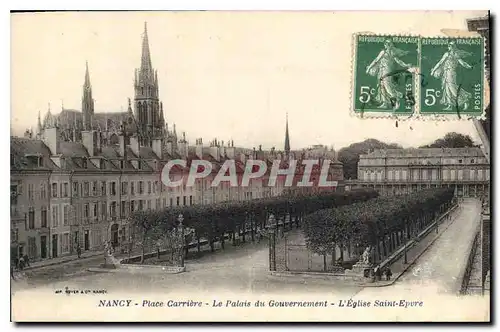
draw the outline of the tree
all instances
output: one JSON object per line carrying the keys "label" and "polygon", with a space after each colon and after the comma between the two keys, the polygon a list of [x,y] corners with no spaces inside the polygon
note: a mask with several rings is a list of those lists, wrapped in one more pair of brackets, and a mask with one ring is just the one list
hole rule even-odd
{"label": "tree", "polygon": [[420,148],[456,148],[473,147],[474,143],[472,139],[469,135],[464,135],[459,133],[453,132],[448,133],[442,138],[436,140],[430,144],[421,146]]}
{"label": "tree", "polygon": [[364,141],[352,144],[339,150],[338,157],[339,161],[343,162],[344,172],[344,179],[357,179],[357,169],[360,155],[365,154],[376,149],[390,149],[403,148],[397,144],[389,144],[379,141],[375,139],[368,139]]}
{"label": "tree", "polygon": [[158,226],[160,218],[160,214],[155,211],[136,211],[130,217],[133,233],[135,236],[135,243],[141,247],[141,264],[144,263],[144,258],[146,245],[151,243],[155,240],[154,231]]}

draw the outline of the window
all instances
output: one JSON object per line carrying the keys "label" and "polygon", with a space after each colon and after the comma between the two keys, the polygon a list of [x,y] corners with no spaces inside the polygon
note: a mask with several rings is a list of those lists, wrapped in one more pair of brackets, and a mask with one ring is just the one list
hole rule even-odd
{"label": "window", "polygon": [[34,229],[35,227],[35,212],[33,207],[31,207],[29,208],[28,217],[28,228],[30,229]]}
{"label": "window", "polygon": [[79,186],[78,182],[73,182],[73,195],[74,197],[78,197],[78,186]]}
{"label": "window", "polygon": [[176,202],[177,204],[175,205],[179,206],[180,204],[180,198],[178,195],[176,198]]}
{"label": "window", "polygon": [[128,182],[122,182],[121,185],[121,193],[122,195],[126,195],[128,192]]}
{"label": "window", "polygon": [[387,174],[387,177],[389,181],[392,181],[394,177],[394,172],[393,170],[389,170]]}
{"label": "window", "polygon": [[82,158],[82,168],[87,168],[87,159],[86,158]]}
{"label": "window", "polygon": [[110,208],[110,216],[113,218],[117,217],[116,216],[116,203],[114,200],[112,203],[111,201]]}
{"label": "window", "polygon": [[170,205],[168,206],[173,206],[173,198],[170,198]]}
{"label": "window", "polygon": [[94,219],[97,219],[98,217],[98,202],[95,202],[93,205],[93,215]]}
{"label": "window", "polygon": [[161,199],[157,198],[155,204],[155,209],[157,209],[157,210],[161,208],[160,205],[160,200]]}
{"label": "window", "polygon": [[183,206],[186,206],[186,202],[187,200],[186,196],[183,196]]}
{"label": "window", "polygon": [[163,207],[166,207],[166,198],[163,198]]}
{"label": "window", "polygon": [[490,180],[490,171],[488,168],[486,171],[486,180]]}
{"label": "window", "polygon": [[130,202],[130,211],[133,212],[135,211],[135,202],[136,201],[132,200]]}
{"label": "window", "polygon": [[19,236],[19,232],[18,228],[15,228],[11,230],[11,241],[14,242],[18,242],[19,239],[18,234]]}
{"label": "window", "polygon": [[151,208],[151,204],[152,206],[151,201],[152,200],[147,200],[147,209],[150,210]]}
{"label": "window", "polygon": [[456,171],[454,170],[450,170],[450,179],[453,180],[451,181],[456,180]]}
{"label": "window", "polygon": [[89,190],[90,192],[89,187],[90,187],[89,182],[84,182],[84,191],[83,195],[84,197],[88,197],[89,195]]}
{"label": "window", "polygon": [[148,181],[148,194],[151,194],[152,190],[152,185],[151,181]]}
{"label": "window", "polygon": [[59,211],[58,210],[58,206],[53,206],[52,209],[52,227],[58,227],[58,215]]}
{"label": "window", "polygon": [[120,205],[121,215],[120,213],[121,217],[121,218],[125,218],[126,216],[126,203],[125,201],[121,201],[121,207]]}
{"label": "window", "polygon": [[157,194],[156,193],[158,189],[158,181],[155,181],[153,187],[153,194]]}
{"label": "window", "polygon": [[458,161],[459,164],[462,164],[463,162],[462,158],[461,160],[460,158]]}
{"label": "window", "polygon": [[65,226],[69,225],[69,207],[68,205],[64,205],[63,208],[63,226]]}
{"label": "window", "polygon": [[407,175],[408,177],[407,170],[402,170],[401,173],[401,179],[403,180],[407,180]]}
{"label": "window", "polygon": [[85,203],[84,206],[84,218],[89,218],[90,214],[90,210],[89,203]]}
{"label": "window", "polygon": [[141,211],[144,209],[143,203],[143,200],[139,200],[138,203],[139,201],[138,210]]}
{"label": "window", "polygon": [[443,172],[442,177],[444,181],[449,180],[449,170],[445,169],[444,171],[443,169]]}
{"label": "window", "polygon": [[17,205],[18,197],[17,199],[19,192],[18,194],[18,189],[17,185],[11,185],[11,190],[10,188],[11,194],[11,205]]}
{"label": "window", "polygon": [[131,182],[130,185],[131,183],[131,195],[135,195],[135,182]]}
{"label": "window", "polygon": [[101,193],[104,197],[106,194],[106,181],[101,181]]}
{"label": "window", "polygon": [[57,198],[57,193],[58,189],[57,187],[57,183],[52,183],[52,193],[51,193],[53,198]]}
{"label": "window", "polygon": [[42,207],[41,214],[41,227],[43,228],[47,228],[48,224],[47,217],[47,209],[46,207]]}
{"label": "window", "polygon": [[69,251],[69,233],[63,233],[62,235],[61,252],[64,253],[68,253]]}
{"label": "window", "polygon": [[463,170],[461,169],[459,170],[458,171],[458,180],[463,180],[464,176],[463,178]]}
{"label": "window", "polygon": [[98,184],[97,181],[93,181],[92,186],[92,196],[97,196],[97,190],[98,186],[97,188]]}
{"label": "window", "polygon": [[472,181],[476,180],[475,179],[475,170],[470,170],[469,175],[469,179]]}
{"label": "window", "polygon": [[115,196],[116,194],[116,181],[115,183],[114,181],[110,183],[110,195]]}
{"label": "window", "polygon": [[473,164],[475,163],[475,160],[473,159],[471,159],[470,163]]}
{"label": "window", "polygon": [[189,197],[189,205],[193,205],[193,197],[191,194]]}
{"label": "window", "polygon": [[400,170],[396,170],[395,173],[395,181],[399,181],[400,179]]}
{"label": "window", "polygon": [[28,184],[28,199],[31,201],[35,200],[34,199],[34,185],[32,184]]}
{"label": "window", "polygon": [[101,215],[103,220],[106,219],[107,211],[107,203],[105,202],[101,202]]}
{"label": "window", "polygon": [[144,185],[143,181],[139,181],[139,194],[144,194]]}
{"label": "window", "polygon": [[36,239],[35,237],[28,237],[28,255],[30,258],[34,258],[37,256]]}
{"label": "window", "polygon": [[477,179],[481,181],[483,180],[483,170],[479,169],[477,171]]}

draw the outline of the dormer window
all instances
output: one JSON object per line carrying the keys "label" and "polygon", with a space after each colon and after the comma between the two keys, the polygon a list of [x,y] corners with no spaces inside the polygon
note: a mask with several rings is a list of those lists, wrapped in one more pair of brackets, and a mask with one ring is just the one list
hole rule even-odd
{"label": "dormer window", "polygon": [[139,170],[142,169],[142,164],[140,160],[139,160],[137,164],[137,167]]}
{"label": "dormer window", "polygon": [[120,160],[120,169],[124,169],[124,164],[125,166],[124,160]]}
{"label": "dormer window", "polygon": [[99,162],[99,167],[100,169],[104,169],[105,167],[105,163],[103,159],[102,158]]}
{"label": "dormer window", "polygon": [[82,168],[87,168],[87,159],[86,158],[82,158]]}

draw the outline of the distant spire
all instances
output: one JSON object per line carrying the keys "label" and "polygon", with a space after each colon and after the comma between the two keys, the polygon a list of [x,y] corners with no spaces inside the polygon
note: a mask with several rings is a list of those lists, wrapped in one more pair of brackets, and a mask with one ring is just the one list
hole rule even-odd
{"label": "distant spire", "polygon": [[144,25],[144,31],[142,45],[142,49],[141,66],[140,70],[143,75],[145,74],[149,76],[153,74],[152,66],[150,54],[149,44],[147,30],[147,22],[145,22]]}
{"label": "distant spire", "polygon": [[132,111],[131,100],[132,99],[128,98],[128,110],[127,110],[130,116],[131,114],[132,116]]}
{"label": "distant spire", "polygon": [[86,70],[85,75],[84,88],[91,89],[90,78],[88,66],[88,61],[86,61]]}
{"label": "distant spire", "polygon": [[37,134],[41,134],[42,132],[41,114],[41,113],[39,110],[38,114],[37,127]]}
{"label": "distant spire", "polygon": [[286,113],[286,123],[285,140],[285,144],[284,149],[287,156],[289,155],[290,151],[290,141],[289,136],[288,119],[288,113]]}

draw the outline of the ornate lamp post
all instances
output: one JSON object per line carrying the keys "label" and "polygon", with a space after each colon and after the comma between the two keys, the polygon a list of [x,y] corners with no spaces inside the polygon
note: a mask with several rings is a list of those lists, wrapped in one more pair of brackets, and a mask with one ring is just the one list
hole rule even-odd
{"label": "ornate lamp post", "polygon": [[276,220],[273,214],[270,214],[269,219],[269,231],[268,229],[269,235],[269,257],[270,271],[276,271],[276,257],[275,253],[276,239]]}
{"label": "ornate lamp post", "polygon": [[184,219],[182,214],[179,214],[178,218],[179,224],[178,226],[180,231],[181,241],[181,267],[184,267],[184,248],[185,244],[184,229],[183,221]]}

